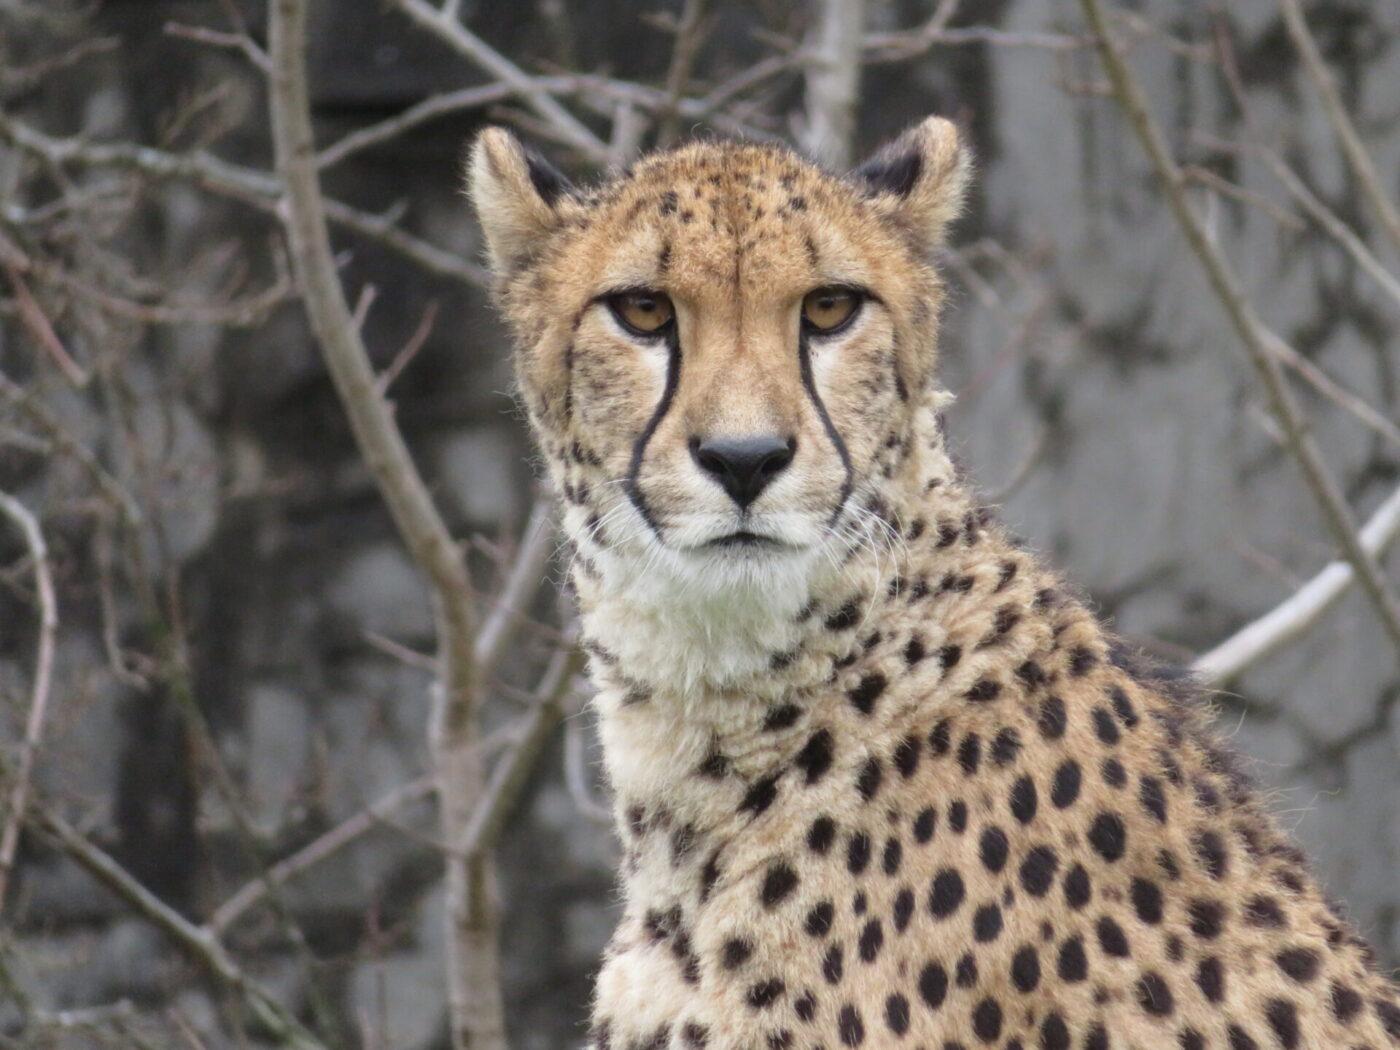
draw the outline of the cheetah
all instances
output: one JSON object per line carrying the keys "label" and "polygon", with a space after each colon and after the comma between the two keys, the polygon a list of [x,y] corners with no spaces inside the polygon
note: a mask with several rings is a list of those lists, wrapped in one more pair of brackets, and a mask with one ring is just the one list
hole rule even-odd
{"label": "cheetah", "polygon": [[1212,735],[1191,684],[1115,640],[1077,597],[983,509],[949,457],[934,366],[945,286],[933,261],[969,182],[970,162],[951,122],[929,117],[848,175],[831,175],[781,146],[702,140],[648,156],[593,188],[578,188],[503,129],[486,129],[472,145],[468,175],[529,421],[559,496],[622,854],[623,913],[598,976],[589,1045],[596,1050],[906,1047],[923,1050],[1372,1048],[1400,1045],[1400,998]]}

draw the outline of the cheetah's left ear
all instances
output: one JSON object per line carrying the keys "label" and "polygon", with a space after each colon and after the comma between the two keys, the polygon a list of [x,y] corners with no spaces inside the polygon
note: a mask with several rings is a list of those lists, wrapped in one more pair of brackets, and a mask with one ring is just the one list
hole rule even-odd
{"label": "cheetah's left ear", "polygon": [[943,118],[928,117],[877,152],[874,156],[853,172],[853,176],[866,195],[890,210],[920,235],[929,248],[942,244],[948,225],[961,213],[972,166],[968,152],[961,146],[955,124]]}
{"label": "cheetah's left ear", "polygon": [[535,251],[541,239],[554,228],[559,217],[555,204],[573,188],[566,178],[542,158],[525,148],[513,134],[502,128],[492,127],[483,131],[472,144],[467,174],[468,190],[485,236],[490,266],[498,274],[508,273]]}

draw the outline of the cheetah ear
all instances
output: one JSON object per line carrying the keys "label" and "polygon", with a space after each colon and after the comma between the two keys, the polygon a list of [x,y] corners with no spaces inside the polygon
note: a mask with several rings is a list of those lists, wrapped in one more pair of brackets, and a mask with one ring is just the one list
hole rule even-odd
{"label": "cheetah ear", "polygon": [[482,131],[471,147],[467,176],[468,191],[485,236],[490,265],[495,272],[503,274],[512,270],[535,250],[542,238],[554,228],[559,218],[556,204],[562,196],[572,192],[572,187],[566,178],[544,159],[525,148],[513,134],[503,128],[492,127]]}
{"label": "cheetah ear", "polygon": [[969,154],[960,144],[957,129],[953,123],[941,117],[929,117],[882,148],[854,172],[853,176],[864,193],[906,223],[931,249],[942,243],[948,226],[961,213],[972,166]]}

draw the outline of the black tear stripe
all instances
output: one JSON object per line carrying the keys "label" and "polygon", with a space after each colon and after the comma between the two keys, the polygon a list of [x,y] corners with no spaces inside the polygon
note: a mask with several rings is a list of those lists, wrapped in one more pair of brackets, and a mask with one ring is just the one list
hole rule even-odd
{"label": "black tear stripe", "polygon": [[852,492],[854,475],[849,450],[833,423],[815,385],[812,368],[809,341],[805,331],[799,334],[799,358],[802,385],[816,410],[828,437],[835,448],[842,462],[844,477],[840,491],[840,496],[828,522],[828,527],[834,526]]}
{"label": "black tear stripe", "polygon": [[669,410],[678,386],[681,368],[681,354],[677,327],[674,323],[665,338],[668,352],[667,373],[665,387],[656,409],[634,445],[624,488],[630,501],[658,539],[662,538],[659,525],[649,507],[639,485],[639,474],[647,446],[657,429]]}

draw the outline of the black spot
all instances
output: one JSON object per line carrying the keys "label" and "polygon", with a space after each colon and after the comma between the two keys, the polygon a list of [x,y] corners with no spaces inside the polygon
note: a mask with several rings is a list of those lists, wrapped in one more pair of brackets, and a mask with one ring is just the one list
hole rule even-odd
{"label": "black spot", "polygon": [[910,1005],[908,999],[903,995],[896,993],[887,997],[885,1007],[885,1018],[887,1026],[893,1034],[901,1037],[908,1031],[910,1023]]}
{"label": "black spot", "polygon": [[906,887],[900,890],[895,898],[892,910],[892,917],[896,932],[902,933],[907,927],[912,917],[915,901],[913,891]]}
{"label": "black spot", "polygon": [[913,636],[908,641],[903,651],[904,659],[909,666],[913,666],[923,660],[926,655],[924,643],[917,636]]}
{"label": "black spot", "polygon": [[855,1006],[848,1004],[841,1008],[838,1017],[838,1029],[842,1043],[849,1047],[854,1047],[859,1045],[864,1041],[865,1033],[862,1018]]}
{"label": "black spot", "polygon": [[1056,808],[1064,809],[1073,804],[1079,796],[1082,778],[1080,767],[1076,760],[1070,759],[1062,763],[1055,772],[1052,787],[1051,801]]}
{"label": "black spot", "polygon": [[948,988],[948,977],[944,968],[936,962],[929,962],[921,970],[918,983],[920,996],[929,1009],[937,1010],[945,1001]]}
{"label": "black spot", "polygon": [[[1084,1050],[1109,1050],[1109,1039],[1107,1031],[1102,1024],[1095,1024],[1087,1034],[1084,1044]],[[1204,1050],[1203,1046],[1198,1050]]]}
{"label": "black spot", "polygon": [[1120,925],[1109,916],[1103,915],[1096,924],[1096,931],[1100,947],[1106,955],[1117,957],[1126,957],[1130,955],[1130,950],[1127,938]]}
{"label": "black spot", "polygon": [[747,1001],[750,1007],[756,1009],[765,1009],[771,1006],[781,998],[785,991],[784,982],[778,978],[772,978],[752,985],[747,991]]}
{"label": "black spot", "polygon": [[1400,1039],[1400,1008],[1385,999],[1377,998],[1372,1001],[1374,1009],[1387,1035],[1394,1039]]}
{"label": "black spot", "polygon": [[1354,989],[1335,980],[1331,986],[1331,1006],[1333,1014],[1341,1023],[1349,1023],[1362,1008],[1362,998]]}
{"label": "black spot", "polygon": [[871,855],[871,843],[867,833],[860,831],[853,833],[848,843],[847,852],[847,867],[850,872],[857,875],[863,873],[868,866]]}
{"label": "black spot", "polygon": [[814,784],[830,769],[833,758],[833,738],[829,730],[822,729],[812,735],[794,760],[796,765],[803,770],[808,785]]}
{"label": "black spot", "polygon": [[1014,818],[1021,824],[1028,824],[1034,819],[1038,806],[1038,795],[1034,780],[1028,775],[1023,775],[1014,782],[1009,795],[1009,808]]}
{"label": "black spot", "polygon": [[843,950],[839,944],[832,944],[823,958],[822,967],[823,978],[830,984],[835,986],[842,979],[844,966],[843,961]]}
{"label": "black spot", "polygon": [[816,1014],[817,1001],[815,994],[809,989],[794,1001],[794,1010],[800,1021],[810,1022]]}
{"label": "black spot", "polygon": [[798,885],[798,876],[790,866],[784,863],[778,863],[769,868],[765,875],[760,892],[760,899],[764,907],[772,908],[788,897]]}
{"label": "black spot", "polygon": [[1253,926],[1278,928],[1286,926],[1287,920],[1276,898],[1261,894],[1252,897],[1245,903],[1244,914],[1246,922]]}
{"label": "black spot", "polygon": [[774,731],[789,728],[796,723],[801,714],[801,710],[798,706],[791,704],[786,704],[770,709],[765,718],[763,725],[764,731]]}
{"label": "black spot", "polygon": [[[1294,1050],[1299,1044],[1300,1032],[1296,1008],[1294,1004],[1284,999],[1272,998],[1265,1004],[1265,1017],[1281,1046],[1286,1050]],[[1391,1035],[1400,1032],[1399,1028]]]}
{"label": "black spot", "polygon": [[1002,1012],[1000,1006],[994,999],[987,998],[980,1001],[973,1010],[972,1019],[973,1031],[983,1043],[993,1043],[998,1039],[1002,1026]]}
{"label": "black spot", "polygon": [[721,779],[729,773],[730,765],[729,760],[722,754],[717,751],[712,751],[697,769],[697,773],[704,778],[715,780]]}
{"label": "black spot", "polygon": [[978,971],[975,957],[970,951],[961,956],[957,963],[955,977],[956,984],[961,988],[971,988],[977,983]]}
{"label": "black spot", "polygon": [[992,701],[998,697],[1001,691],[1001,684],[992,678],[982,678],[972,685],[964,695],[968,701],[980,703]]}
{"label": "black spot", "polygon": [[750,941],[740,938],[730,938],[723,945],[721,951],[721,965],[728,970],[736,969],[749,959],[753,952],[753,946]]}
{"label": "black spot", "polygon": [[1217,957],[1207,956],[1200,961],[1196,973],[1196,982],[1202,993],[1208,1001],[1215,1003],[1222,1002],[1226,991],[1224,987],[1225,979],[1224,969]]}
{"label": "black spot", "polygon": [[1287,976],[1297,983],[1308,983],[1317,977],[1320,961],[1316,951],[1303,947],[1293,947],[1280,951],[1275,957],[1276,963]]}
{"label": "black spot", "polygon": [[1074,910],[1078,910],[1088,903],[1092,893],[1090,877],[1082,865],[1076,864],[1067,872],[1064,882],[1064,893],[1067,904]]}
{"label": "black spot", "polygon": [[766,811],[777,797],[777,783],[782,773],[778,773],[753,783],[747,791],[739,807],[741,812],[749,812],[756,816]]}
{"label": "black spot", "polygon": [[819,938],[824,937],[830,932],[835,914],[834,906],[830,900],[823,900],[811,908],[804,919],[804,928],[810,936]]}
{"label": "black spot", "polygon": [[1088,963],[1082,940],[1079,936],[1068,938],[1061,946],[1057,962],[1057,972],[1061,979],[1069,983],[1083,981],[1087,976]]}
{"label": "black spot", "polygon": [[872,713],[877,699],[885,689],[887,684],[885,676],[878,672],[871,672],[863,677],[859,683],[848,692],[848,697],[852,704],[863,714],[868,715]]}
{"label": "black spot", "polygon": [[1047,846],[1041,845],[1033,848],[1027,854],[1020,867],[1020,880],[1024,890],[1035,897],[1044,897],[1049,890],[1053,882],[1058,866],[1058,859],[1054,850]]}
{"label": "black spot", "polygon": [[935,757],[945,755],[949,749],[951,741],[951,724],[949,719],[941,719],[930,732],[929,741],[931,752]]}
{"label": "black spot", "polygon": [[1028,658],[1016,670],[1017,677],[1025,684],[1028,689],[1033,689],[1043,684],[1047,679],[1046,673],[1040,664],[1034,660]]}
{"label": "black spot", "polygon": [[1046,1017],[1041,1027],[1040,1038],[1042,1050],[1069,1050],[1070,1044],[1070,1035],[1067,1025],[1061,1016],[1057,1013],[1052,1012]]}
{"label": "black spot", "polygon": [[1124,766],[1115,758],[1108,758],[1101,764],[1101,773],[1105,783],[1112,787],[1120,789],[1126,784],[1127,776]]}
{"label": "black spot", "polygon": [[682,1029],[682,1038],[686,1046],[698,1050],[702,1050],[708,1045],[708,1029],[704,1026],[694,1022],[687,1022]]}
{"label": "black spot", "polygon": [[1216,880],[1222,879],[1228,871],[1229,861],[1228,852],[1220,835],[1213,831],[1207,830],[1198,833],[1194,839],[1193,848],[1199,861],[1211,877]]}
{"label": "black spot", "polygon": [[1167,1016],[1172,1013],[1174,1006],[1173,998],[1169,985],[1157,972],[1150,971],[1143,974],[1136,986],[1136,997],[1143,1010],[1155,1016]]}
{"label": "black spot", "polygon": [[1257,1043],[1241,1028],[1235,1024],[1230,1024],[1227,1029],[1227,1037],[1231,1050],[1258,1050]]}
{"label": "black spot", "polygon": [[1033,946],[1027,945],[1019,949],[1012,958],[1011,975],[1015,987],[1024,994],[1028,994],[1036,988],[1039,983],[1041,970],[1037,951]]}
{"label": "black spot", "polygon": [[932,880],[929,898],[929,909],[934,918],[941,919],[946,918],[956,911],[964,899],[965,889],[962,878],[956,870],[944,868]]}
{"label": "black spot", "polygon": [[1150,776],[1143,776],[1140,782],[1139,800],[1144,810],[1159,822],[1165,824],[1167,820],[1166,799],[1163,785],[1157,778]]}
{"label": "black spot", "polygon": [[861,599],[857,597],[851,599],[825,620],[824,625],[828,631],[843,631],[852,628],[860,621],[862,605]]}
{"label": "black spot", "polygon": [[948,670],[955,666],[960,660],[962,653],[961,646],[954,644],[947,644],[940,648],[938,655],[939,662],[943,670]]}
{"label": "black spot", "polygon": [[999,935],[1003,927],[1003,920],[1001,909],[994,903],[989,903],[978,908],[974,914],[973,921],[974,938],[979,942],[989,942],[995,940]]}
{"label": "black spot", "polygon": [[1098,854],[1108,862],[1117,862],[1123,855],[1126,848],[1126,830],[1118,814],[1111,812],[1101,812],[1092,823],[1088,835],[1089,842]]}
{"label": "black spot", "polygon": [[1146,879],[1133,878],[1130,888],[1130,896],[1136,913],[1139,919],[1146,924],[1153,925],[1160,923],[1163,915],[1163,900],[1161,892],[1156,884]]}
{"label": "black spot", "polygon": [[902,859],[902,845],[897,838],[891,837],[886,842],[882,855],[882,871],[889,876],[893,876],[898,872]]}
{"label": "black spot", "polygon": [[994,874],[1000,872],[1005,866],[1009,850],[1009,845],[1006,834],[997,826],[990,826],[983,831],[979,843],[979,856],[985,868]]}
{"label": "black spot", "polygon": [[882,767],[877,757],[871,756],[863,765],[856,781],[857,790],[865,801],[870,801],[878,793],[883,777]]}
{"label": "black spot", "polygon": [[1192,932],[1201,939],[1210,940],[1218,936],[1222,930],[1224,918],[1224,907],[1219,902],[1207,899],[1194,899],[1188,906],[1188,915]]}
{"label": "black spot", "polygon": [[893,757],[894,763],[901,776],[907,779],[912,776],[917,769],[922,752],[922,739],[915,735],[909,735],[896,748]]}
{"label": "black spot", "polygon": [[1084,646],[1078,646],[1071,651],[1068,668],[1071,676],[1080,677],[1084,675],[1097,664],[1098,658],[1090,649]]}
{"label": "black spot", "polygon": [[864,925],[858,940],[858,949],[862,962],[871,963],[877,958],[884,942],[884,936],[882,924],[878,919],[871,919]]}
{"label": "black spot", "polygon": [[924,808],[915,817],[912,828],[916,842],[923,844],[928,842],[933,836],[936,824],[936,812],[931,808]]}
{"label": "black spot", "polygon": [[813,821],[807,835],[807,846],[813,852],[823,856],[829,850],[835,837],[836,829],[835,823],[830,817],[822,816]]}
{"label": "black spot", "polygon": [[968,810],[965,802],[959,800],[949,804],[948,821],[950,829],[957,834],[961,834],[966,830],[968,817]]}
{"label": "black spot", "polygon": [[1110,691],[1110,698],[1114,709],[1124,726],[1130,729],[1135,727],[1139,722],[1139,718],[1125,691],[1120,686],[1114,686]]}
{"label": "black spot", "polygon": [[1067,723],[1067,712],[1063,701],[1059,696],[1050,695],[1040,702],[1037,724],[1040,732],[1046,739],[1054,740],[1062,737],[1066,731]]}
{"label": "black spot", "polygon": [[975,733],[969,733],[963,740],[958,749],[958,761],[965,775],[975,774],[980,764],[981,754],[981,744],[980,737]]}
{"label": "black spot", "polygon": [[1014,761],[1020,750],[1021,744],[1019,735],[1014,728],[1007,727],[1000,730],[994,739],[990,751],[990,756],[993,763],[998,766],[1003,767]]}
{"label": "black spot", "polygon": [[1122,737],[1117,724],[1113,719],[1108,709],[1100,705],[1095,707],[1091,713],[1096,734],[1103,743],[1110,746],[1118,743]]}

